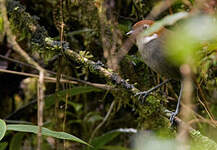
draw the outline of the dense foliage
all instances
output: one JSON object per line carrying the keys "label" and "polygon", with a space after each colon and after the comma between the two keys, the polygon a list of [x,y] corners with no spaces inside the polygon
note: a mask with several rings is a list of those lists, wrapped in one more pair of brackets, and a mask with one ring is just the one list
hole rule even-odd
{"label": "dense foliage", "polygon": [[[209,25],[200,22],[203,18],[195,25],[200,29],[195,31],[187,25],[197,21],[192,20],[203,15],[205,19],[210,18],[215,19],[215,9],[217,2],[210,0],[206,2],[196,2],[189,0],[184,1],[178,0],[174,2],[170,1],[146,0],[65,0],[25,0],[19,1],[7,0],[6,5],[8,19],[10,23],[10,29],[16,37],[16,41],[22,49],[42,67],[47,70],[45,74],[44,83],[45,100],[43,119],[44,130],[48,130],[50,134],[43,132],[43,140],[41,149],[114,149],[118,150],[137,149],[151,149],[160,144],[167,149],[172,149],[176,146],[174,138],[179,134],[176,125],[172,128],[165,110],[175,110],[180,87],[179,81],[172,81],[167,85],[154,92],[142,103],[135,95],[136,91],[147,90],[166,79],[148,68],[141,59],[135,47],[126,34],[137,21],[144,19],[160,20],[158,24],[173,30],[176,36],[170,38],[169,46],[179,51],[171,51],[172,63],[187,63],[191,66],[193,91],[192,101],[193,107],[189,107],[191,111],[189,123],[194,129],[191,128],[190,137],[192,146],[198,143],[195,149],[215,149],[217,140],[216,120],[217,110],[217,37]],[[32,133],[37,133],[35,126],[24,126],[23,124],[37,125],[37,114],[38,78],[30,76],[39,74],[39,70],[28,64],[21,54],[13,51],[16,47],[10,43],[7,32],[3,25],[3,14],[0,9],[0,70],[6,70],[17,71],[14,75],[0,71],[0,95],[1,99],[0,103],[1,111],[0,116],[10,128],[10,123],[22,124],[21,128],[8,130],[0,144],[0,149],[29,149],[36,147],[37,136],[26,132],[33,129]],[[189,13],[187,17],[171,24],[172,17],[163,20],[164,17],[185,11]],[[69,139],[73,135],[94,146],[81,145],[82,141],[73,142],[59,139]],[[147,143],[143,145],[139,140],[158,141],[150,148]],[[140,130],[145,132],[139,136],[134,134]],[[14,131],[22,131],[22,127],[27,129],[22,132],[11,132]],[[17,72],[28,73],[28,75],[21,75]],[[70,133],[67,138],[65,138],[65,132]],[[193,38],[197,36],[203,37],[203,39]],[[201,32],[202,36],[194,33]],[[182,108],[188,107],[183,103]],[[64,131],[63,135],[59,132],[54,131]],[[53,77],[52,80],[45,77]],[[202,30],[205,24],[206,28]],[[191,30],[192,34],[187,31]],[[0,1],[3,5],[3,0]]]}

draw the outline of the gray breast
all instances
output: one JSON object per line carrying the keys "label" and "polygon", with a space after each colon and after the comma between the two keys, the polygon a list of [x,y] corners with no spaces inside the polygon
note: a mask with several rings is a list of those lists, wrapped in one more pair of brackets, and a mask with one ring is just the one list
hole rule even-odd
{"label": "gray breast", "polygon": [[178,80],[182,79],[181,78],[181,77],[178,66],[176,66],[170,62],[169,61],[166,57],[165,53],[165,49],[161,48],[163,47],[162,44],[164,44],[160,41],[163,41],[159,38],[157,38],[145,44],[146,43],[141,43],[144,41],[137,41],[138,48],[141,55],[144,61],[151,69],[165,77],[170,79],[170,78]]}

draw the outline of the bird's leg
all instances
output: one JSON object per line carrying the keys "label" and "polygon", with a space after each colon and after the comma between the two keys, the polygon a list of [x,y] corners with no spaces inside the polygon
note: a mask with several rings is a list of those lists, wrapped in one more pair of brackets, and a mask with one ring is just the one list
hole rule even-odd
{"label": "bird's leg", "polygon": [[142,96],[142,104],[146,98],[149,94],[162,86],[171,80],[172,79],[168,79],[166,80],[154,87],[146,91],[136,93],[135,97],[136,96],[140,95],[139,96],[139,98],[140,100]]}
{"label": "bird's leg", "polygon": [[180,103],[182,95],[183,89],[183,83],[181,83],[181,87],[178,99],[178,101],[175,112],[172,112],[170,118],[171,125],[173,125],[174,121],[174,120],[176,116],[179,112]]}

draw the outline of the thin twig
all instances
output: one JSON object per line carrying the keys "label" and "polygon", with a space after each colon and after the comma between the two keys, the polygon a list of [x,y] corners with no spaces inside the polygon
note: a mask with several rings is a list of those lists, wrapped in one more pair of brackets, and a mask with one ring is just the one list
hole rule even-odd
{"label": "thin twig", "polygon": [[194,119],[190,121],[189,120],[188,124],[191,125],[198,122],[206,123],[212,126],[212,127],[216,127],[216,126],[211,124],[213,123],[209,120],[207,119]]}
{"label": "thin twig", "polygon": [[[62,78],[64,78],[59,81],[62,83],[70,83],[71,81],[72,85],[74,81],[74,84],[79,84],[77,83],[76,82],[76,81],[80,83],[92,86],[98,88],[106,90],[118,90],[118,89],[108,85],[104,84],[102,84],[90,82],[83,80],[79,79],[63,74],[62,73]],[[18,60],[16,60],[12,58],[1,55],[0,54],[0,58],[13,62],[18,63],[24,66],[30,67],[36,69],[34,66]],[[57,75],[57,73],[50,70],[47,70],[46,68],[46,72],[51,74],[53,75]],[[18,72],[14,74],[22,75],[26,74],[26,76],[31,76],[27,74],[29,73],[26,73],[22,74],[24,73],[19,74]],[[55,82],[57,81],[55,80],[51,80]],[[44,78],[47,80],[47,77]],[[36,77],[38,76],[33,76]],[[71,80],[66,80],[69,79]]]}
{"label": "thin twig", "polygon": [[[212,126],[212,127],[216,127],[216,123],[217,123],[216,121],[214,122],[207,119],[202,116],[196,112],[190,107],[182,103],[181,102],[181,106],[186,110],[190,110],[192,114],[193,113],[196,117],[200,118],[200,120],[202,120],[204,122],[210,123],[208,124]],[[189,121],[189,124],[192,124],[190,122],[192,121]]]}
{"label": "thin twig", "polygon": [[1,60],[2,59],[6,59],[4,60],[10,61],[16,63],[18,63],[24,66],[30,67],[36,69],[34,66],[26,63],[12,58],[2,55],[0,55]]}
{"label": "thin twig", "polygon": [[103,127],[102,126],[107,120],[110,115],[115,104],[115,101],[113,101],[112,104],[111,104],[109,109],[106,115],[101,123],[96,127],[92,133],[90,138],[89,142],[90,144],[92,140],[96,133],[99,129],[99,128]]}
{"label": "thin twig", "polygon": [[7,39],[10,44],[12,45],[13,49],[14,50],[19,54],[30,64],[31,64],[36,67],[39,72],[40,72],[39,83],[38,104],[41,104],[39,105],[38,106],[38,115],[41,115],[36,117],[38,117],[38,123],[39,128],[38,135],[38,142],[37,149],[40,150],[41,144],[41,127],[43,123],[42,117],[43,115],[43,83],[45,70],[36,62],[22,49],[16,41],[16,37],[12,32],[10,29],[10,24],[8,20],[6,7],[6,3],[5,0],[0,0],[0,8],[4,24],[4,29],[7,35]]}
{"label": "thin twig", "polygon": [[[117,88],[113,88],[113,87],[108,85],[96,83],[87,82],[87,81],[80,80],[80,83],[81,83],[95,87],[100,89],[107,90],[118,90]],[[13,74],[25,76],[38,78],[40,77],[36,74],[33,74],[21,72],[14,71],[10,70],[0,69],[0,72],[8,73]],[[77,81],[68,80],[64,79],[60,79],[60,82],[63,83],[76,84],[80,84]],[[54,77],[49,77],[45,76],[44,79],[47,82],[56,83],[56,78]]]}
{"label": "thin twig", "polygon": [[196,82],[197,86],[198,90],[199,88],[199,93],[202,99],[202,101],[199,97],[198,95],[198,100],[204,108],[206,111],[209,117],[213,123],[215,123],[216,126],[217,124],[216,125],[215,120],[213,114],[211,112],[207,103],[207,101],[204,95],[203,91],[200,86],[198,82]]}
{"label": "thin twig", "polygon": [[[35,74],[33,74],[21,72],[14,71],[10,70],[0,69],[0,72],[8,73],[13,74],[25,76],[39,78],[39,75]],[[77,84],[79,83],[75,81],[73,81],[63,79],[60,79],[60,82],[64,83]],[[45,75],[44,79],[48,82],[56,82],[56,78],[52,77],[46,77]]]}
{"label": "thin twig", "polygon": [[45,89],[44,84],[44,73],[45,72],[41,71],[40,72],[38,83],[37,101],[38,109],[37,115],[38,117],[38,129],[39,127],[37,137],[38,137],[37,140],[38,144],[37,142],[37,150],[41,150],[42,137],[42,133],[43,119],[43,115],[44,99],[44,87]]}

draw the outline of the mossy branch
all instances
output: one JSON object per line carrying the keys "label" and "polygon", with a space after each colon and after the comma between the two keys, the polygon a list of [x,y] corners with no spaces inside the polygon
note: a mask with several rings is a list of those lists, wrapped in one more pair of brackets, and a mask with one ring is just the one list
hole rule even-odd
{"label": "mossy branch", "polygon": [[107,69],[101,66],[100,64],[90,60],[86,58],[81,54],[77,53],[69,48],[67,42],[63,42],[61,45],[61,41],[55,41],[50,37],[48,36],[47,32],[44,27],[42,27],[38,24],[37,20],[29,15],[29,13],[25,12],[25,8],[19,3],[18,2],[9,0],[7,6],[12,28],[15,33],[19,31],[18,38],[19,34],[28,33],[28,36],[23,38],[25,38],[29,41],[31,41],[31,48],[33,48],[40,53],[43,51],[43,53],[48,53],[51,51],[46,51],[47,49],[53,51],[60,52],[61,46],[62,45],[63,47],[63,52],[66,57],[70,59],[88,67],[92,73],[99,74],[106,79],[106,80],[115,82],[120,85],[124,88],[130,91],[134,94],[138,92],[139,92],[139,90],[125,80],[123,79],[115,73],[110,69]]}
{"label": "mossy branch", "polygon": [[[8,11],[10,19],[10,23],[12,24],[13,31],[18,31],[22,34],[23,33],[28,33],[28,36],[24,37],[25,38],[29,40],[27,41],[31,41],[31,47],[33,48],[39,52],[44,51],[46,54],[46,49],[57,50],[57,51],[61,49],[61,42],[52,40],[52,38],[48,36],[47,32],[44,28],[39,25],[36,19],[32,17],[26,12],[25,13],[25,8],[17,2],[9,0],[7,3]],[[67,58],[89,68],[91,72],[100,75],[104,78],[109,81],[116,82],[116,86],[117,84],[121,88],[127,89],[133,95],[140,91],[140,90],[136,88],[131,84],[130,84],[125,80],[121,78],[118,74],[114,72],[110,69],[107,69],[100,64],[90,60],[86,58],[81,54],[77,53],[69,48],[67,42],[62,43],[63,49],[63,55],[67,57]],[[206,137],[203,136],[193,129],[191,127],[190,134],[193,139],[200,140],[204,141],[204,138],[209,140],[206,140],[208,144],[213,146],[211,147],[217,147],[217,144],[210,139]],[[165,116],[168,117],[169,119],[169,116]],[[177,122],[177,117],[176,120]]]}

